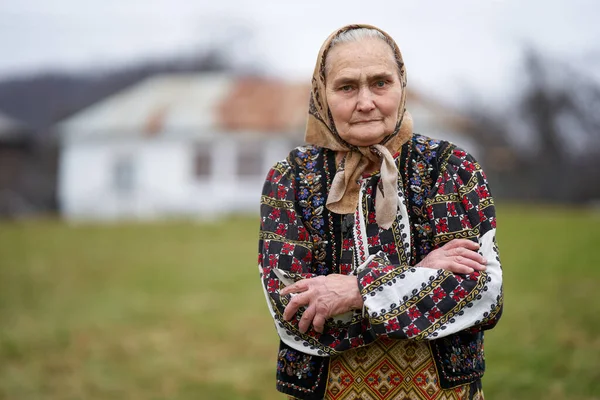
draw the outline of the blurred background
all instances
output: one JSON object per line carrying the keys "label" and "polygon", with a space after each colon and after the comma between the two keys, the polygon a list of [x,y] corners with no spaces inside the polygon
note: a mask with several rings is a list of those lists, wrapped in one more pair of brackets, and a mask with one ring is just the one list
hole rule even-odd
{"label": "blurred background", "polygon": [[386,30],[401,47],[408,72],[408,109],[413,114],[416,132],[453,141],[474,154],[486,170],[498,209],[498,235],[505,275],[506,304],[504,317],[486,340],[488,371],[483,381],[487,397],[494,399],[600,399],[600,270],[595,252],[600,241],[600,44],[599,3],[592,0],[417,2],[306,1],[296,4],[275,1],[95,0],[2,0],[0,12],[0,398],[13,399],[198,399],[278,399],[274,384],[277,338],[261,292],[256,265],[259,196],[267,170],[293,147],[302,144],[312,70],[322,41],[336,28],[349,23],[368,23]]}

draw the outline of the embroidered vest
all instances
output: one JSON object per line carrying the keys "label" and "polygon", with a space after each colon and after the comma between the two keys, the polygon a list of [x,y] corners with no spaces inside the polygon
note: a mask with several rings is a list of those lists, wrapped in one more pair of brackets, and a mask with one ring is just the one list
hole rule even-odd
{"label": "embroidered vest", "polygon": [[[294,171],[297,209],[315,244],[312,272],[321,275],[340,272],[340,256],[342,252],[342,232],[344,228],[344,216],[331,212],[324,206],[335,171],[335,153],[331,150],[310,146],[294,149],[287,158]],[[433,249],[432,230],[425,208],[425,203],[443,165],[454,147],[451,143],[431,139],[416,133],[411,140],[404,144],[396,161],[408,201],[408,211],[412,226],[411,233],[412,265],[416,264]],[[430,342],[441,387],[446,389],[480,380],[485,369],[483,351],[483,333],[479,331],[465,331]],[[277,363],[277,390],[300,399],[322,399],[326,390],[330,359],[326,357],[311,356],[291,348],[281,341]]]}

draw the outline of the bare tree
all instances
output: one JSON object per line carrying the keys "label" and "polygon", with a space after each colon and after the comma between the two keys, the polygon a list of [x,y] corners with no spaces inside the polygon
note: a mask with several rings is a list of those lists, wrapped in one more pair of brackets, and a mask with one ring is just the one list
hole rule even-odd
{"label": "bare tree", "polygon": [[[582,72],[565,63],[544,56],[533,50],[528,50],[525,57],[524,68],[527,83],[512,107],[502,114],[474,108],[473,116],[472,135],[485,151],[484,157],[488,162],[488,171],[500,185],[502,196],[517,199],[579,203],[600,199],[600,170],[598,161],[600,157],[600,115],[597,111],[600,105],[600,84]],[[523,135],[525,140],[517,140],[516,135]]]}

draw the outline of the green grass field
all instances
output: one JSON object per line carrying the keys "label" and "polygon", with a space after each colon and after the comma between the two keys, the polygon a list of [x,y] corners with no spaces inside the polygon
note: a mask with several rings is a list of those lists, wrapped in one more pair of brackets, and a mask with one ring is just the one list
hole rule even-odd
{"label": "green grass field", "polygon": [[[202,224],[173,222],[151,224],[69,225],[54,220],[0,224],[0,399],[283,399],[273,388],[277,338],[260,288],[256,263],[258,219],[236,217],[217,223]],[[486,349],[488,370],[483,381],[487,399],[600,399],[600,272],[598,249],[600,242],[600,213],[559,208],[503,206],[498,209],[498,236],[505,276],[505,312],[498,326],[487,334]]]}

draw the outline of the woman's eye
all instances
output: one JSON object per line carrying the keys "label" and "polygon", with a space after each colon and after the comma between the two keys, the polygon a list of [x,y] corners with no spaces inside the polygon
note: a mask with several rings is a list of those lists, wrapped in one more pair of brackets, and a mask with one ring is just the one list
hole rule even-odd
{"label": "woman's eye", "polygon": [[345,91],[343,92],[348,92],[352,90],[352,86],[350,85],[345,85],[341,87],[340,90]]}
{"label": "woman's eye", "polygon": [[381,80],[376,82],[376,86],[379,88],[381,88],[385,87],[386,83],[385,81]]}

